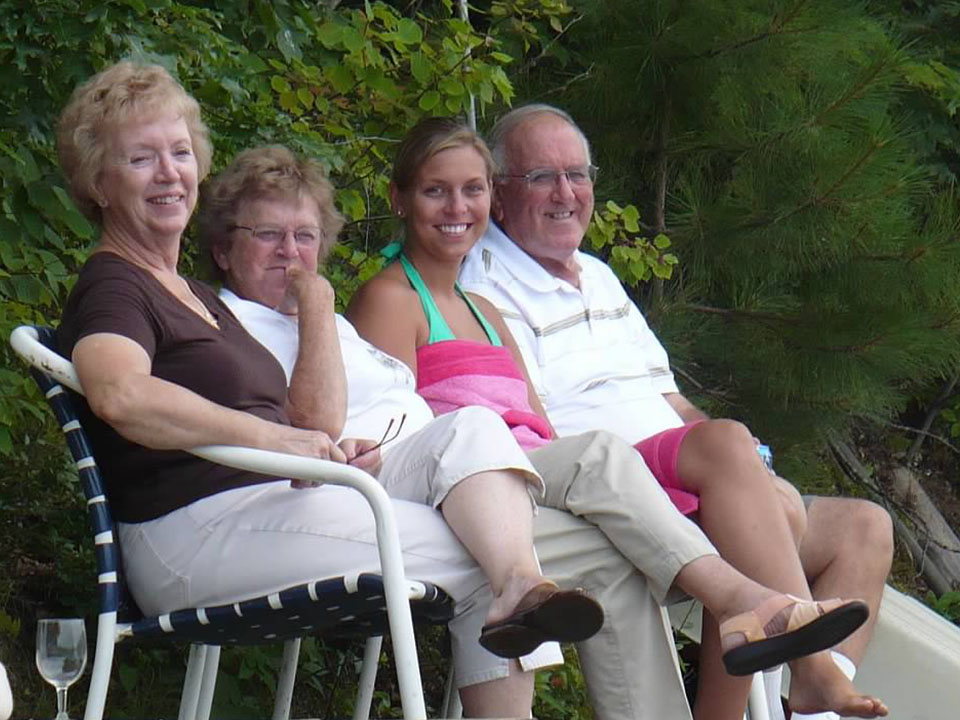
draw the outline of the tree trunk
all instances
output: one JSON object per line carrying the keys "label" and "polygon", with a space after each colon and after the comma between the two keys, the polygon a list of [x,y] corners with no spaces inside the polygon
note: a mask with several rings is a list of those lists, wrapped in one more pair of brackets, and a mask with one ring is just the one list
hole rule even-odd
{"label": "tree trunk", "polygon": [[[872,473],[860,463],[852,449],[846,443],[833,438],[829,443],[838,462],[846,474],[856,482],[867,486],[878,494],[892,513],[897,536],[905,543],[914,559],[919,571],[930,586],[938,595],[960,588],[960,540],[926,493],[912,471],[904,467],[895,467],[892,472],[892,496],[878,485]],[[909,525],[901,519],[896,511],[897,506],[906,509],[915,527]]]}

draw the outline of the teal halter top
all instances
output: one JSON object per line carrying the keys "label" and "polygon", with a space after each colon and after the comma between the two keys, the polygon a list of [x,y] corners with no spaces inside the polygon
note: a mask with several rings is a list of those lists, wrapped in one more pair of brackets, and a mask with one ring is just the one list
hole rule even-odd
{"label": "teal halter top", "polygon": [[[457,339],[436,304],[430,292],[417,269],[406,256],[400,243],[392,243],[381,251],[382,255],[390,260],[399,260],[411,286],[419,296],[428,323],[429,331],[428,344]],[[462,289],[457,282],[454,289],[464,300],[479,323],[493,346],[500,347],[502,343],[496,331]]]}

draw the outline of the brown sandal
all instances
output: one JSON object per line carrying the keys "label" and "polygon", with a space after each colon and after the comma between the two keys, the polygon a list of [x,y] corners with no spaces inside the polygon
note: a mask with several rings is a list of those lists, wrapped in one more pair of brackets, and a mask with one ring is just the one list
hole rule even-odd
{"label": "brown sandal", "polygon": [[603,621],[603,611],[599,604],[581,589],[559,590],[553,582],[547,581],[536,586],[526,593],[510,616],[502,620],[483,627],[479,641],[482,647],[499,657],[515,658],[527,655],[544,642],[579,642],[593,636],[601,628]]}
{"label": "brown sandal", "polygon": [[[850,635],[865,622],[869,615],[869,607],[861,600],[832,599],[816,602],[788,595],[778,595],[768,599],[755,609],[735,616],[722,623],[719,628],[722,646],[728,645],[730,636],[741,633],[746,641],[723,653],[723,661],[729,675],[744,676],[832,647]],[[783,612],[792,605],[788,614]]]}

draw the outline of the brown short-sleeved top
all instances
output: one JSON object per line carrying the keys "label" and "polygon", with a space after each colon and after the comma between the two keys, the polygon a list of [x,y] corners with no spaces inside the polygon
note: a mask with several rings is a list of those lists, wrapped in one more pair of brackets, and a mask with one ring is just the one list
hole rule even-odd
{"label": "brown short-sleeved top", "polygon": [[[219,321],[219,329],[211,326],[172,295],[152,274],[110,252],[95,253],[82,269],[66,305],[58,335],[59,351],[68,359],[80,338],[97,333],[113,333],[132,339],[143,347],[152,360],[151,374],[182,386],[214,402],[274,422],[290,424],[285,412],[286,382],[284,372],[272,355],[246,332],[212,289],[195,280],[188,279],[191,289]],[[81,404],[80,414],[106,483],[115,520],[140,523],[161,516],[201,498],[234,488],[270,481],[275,479],[213,464],[182,451],[153,450],[125,439]]]}

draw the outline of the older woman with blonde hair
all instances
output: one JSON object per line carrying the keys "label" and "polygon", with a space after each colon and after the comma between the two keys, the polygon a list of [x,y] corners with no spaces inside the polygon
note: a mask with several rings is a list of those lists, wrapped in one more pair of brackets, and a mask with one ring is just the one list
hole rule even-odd
{"label": "older woman with blonde hair", "polygon": [[[217,466],[185,452],[188,448],[213,444],[240,445],[352,463],[376,473],[380,460],[373,441],[336,441],[344,412],[343,372],[334,366],[325,381],[332,418],[325,430],[292,427],[289,417],[303,411],[288,402],[286,374],[271,354],[249,335],[212,289],[177,272],[181,238],[197,202],[198,183],[209,171],[211,150],[197,103],[162,67],[120,62],[77,88],[62,116],[57,136],[62,165],[73,196],[86,215],[102,227],[100,239],[82,270],[66,306],[58,334],[61,353],[72,358],[89,404],[81,413],[110,494],[131,592],[145,613],[166,613],[184,607],[228,603],[325,576],[378,569],[373,519],[358,493],[339,487],[292,487],[290,481]],[[457,662],[482,673],[486,660],[470,662],[479,649],[471,632],[486,620],[502,620],[527,602],[548,599],[553,587],[539,574],[530,539],[531,508],[526,487],[540,481],[521,453],[516,458],[506,457],[484,479],[491,494],[517,510],[511,533],[462,507],[455,514],[457,487],[446,498],[448,524],[427,504],[395,501],[407,574],[437,583],[454,597]],[[231,232],[248,236],[254,244],[317,245],[325,220],[335,237],[336,218],[315,213],[309,219],[276,229],[260,222],[248,226],[239,215]],[[305,302],[331,303],[331,293],[303,273],[299,283]],[[510,709],[529,712],[531,688],[520,688]],[[494,692],[481,713],[498,714],[504,705]],[[499,583],[492,601],[485,571]],[[318,211],[316,199],[304,197],[307,210]]]}

